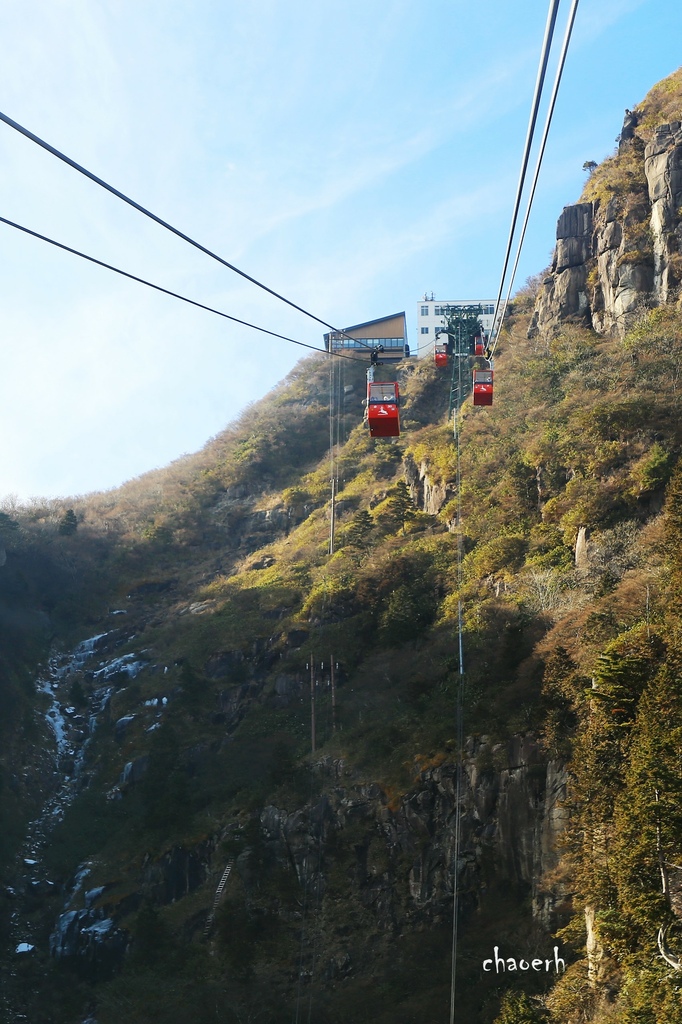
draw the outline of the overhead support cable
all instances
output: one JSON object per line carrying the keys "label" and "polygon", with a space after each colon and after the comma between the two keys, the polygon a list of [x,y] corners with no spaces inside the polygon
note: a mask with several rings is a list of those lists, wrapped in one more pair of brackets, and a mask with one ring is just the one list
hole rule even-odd
{"label": "overhead support cable", "polygon": [[1,216],[0,222],[47,243],[53,246],[110,271],[191,305],[204,310],[241,325],[268,335],[311,350],[320,353],[363,362],[356,357],[343,354],[337,351],[322,349],[240,319],[132,274],[39,233]]}
{"label": "overhead support cable", "polygon": [[[491,338],[490,360],[493,355],[508,302],[535,191],[576,12],[578,0],[573,0],[567,26],[524,222],[504,308],[500,317],[500,306],[530,153],[558,9],[559,0],[550,0],[547,22],[519,180],[501,278],[496,301]],[[463,614],[461,596],[459,592],[457,625],[458,643],[458,679],[456,705],[456,723],[457,753],[455,799],[455,827],[453,841],[453,900],[450,1005],[450,1024],[455,1024],[456,1008],[456,977],[458,944],[459,880],[458,876],[461,830],[463,786],[464,728],[463,717],[464,701]],[[461,590],[462,578],[461,466],[460,457],[460,434],[457,407],[454,412],[454,426],[456,449],[457,526],[458,534],[457,563],[458,590]]]}
{"label": "overhead support cable", "polygon": [[535,90],[529,121],[521,168],[502,272],[496,302],[491,337],[492,343],[497,334],[498,314],[512,246],[532,143],[551,45],[560,0],[550,0],[549,8]]}
{"label": "overhead support cable", "polygon": [[509,280],[507,292],[501,314],[497,320],[497,333],[491,349],[491,357],[494,352],[509,302],[527,228],[540,172],[565,62],[577,10],[579,0],[572,0],[572,5],[570,10],[548,109],[539,150],[532,184],[529,194],[525,216],[519,239],[515,260]]}
{"label": "overhead support cable", "polygon": [[[450,1009],[449,1023],[455,1024],[456,1006],[456,984],[458,939],[459,898],[460,894],[459,869],[464,771],[464,697],[463,614],[461,594],[463,579],[463,548],[461,484],[461,450],[460,437],[461,431],[460,404],[454,408],[454,432],[456,459],[455,481],[456,485],[457,565],[458,608],[457,615],[458,653],[458,675],[455,714],[456,748],[455,811],[455,824],[453,842],[453,889],[451,955]],[[459,356],[458,364],[460,403],[462,388],[461,330],[460,326],[457,348]]]}
{"label": "overhead support cable", "polygon": [[334,408],[335,380],[335,372],[336,364],[330,361],[329,366],[329,449],[331,494],[330,499],[330,525],[328,554],[333,555],[335,550],[336,504],[336,494],[338,482],[337,472],[335,464]]}
{"label": "overhead support cable", "polygon": [[217,254],[144,207],[27,129],[0,111],[0,120],[48,152],[150,219],[230,270],[303,314],[342,336],[347,337],[344,332],[338,329],[269,287],[260,281],[224,259]]}

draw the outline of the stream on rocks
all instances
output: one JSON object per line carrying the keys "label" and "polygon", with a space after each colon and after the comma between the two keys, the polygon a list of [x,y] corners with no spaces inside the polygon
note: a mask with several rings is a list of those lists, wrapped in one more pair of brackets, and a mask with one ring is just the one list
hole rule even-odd
{"label": "stream on rocks", "polygon": [[[22,967],[26,957],[43,959],[68,953],[75,924],[81,933],[88,932],[94,944],[115,925],[101,913],[90,909],[101,890],[84,892],[85,909],[70,909],[77,894],[85,888],[92,865],[88,862],[81,863],[68,884],[58,887],[47,875],[44,858],[53,831],[78,793],[88,785],[87,752],[95,731],[107,712],[114,692],[137,675],[146,663],[142,655],[130,654],[112,658],[113,649],[135,638],[128,631],[117,629],[95,635],[79,643],[71,653],[55,653],[36,682],[36,691],[47,699],[47,710],[41,713],[47,726],[46,744],[41,750],[41,782],[46,794],[41,810],[30,823],[16,860],[14,875],[4,886],[4,894],[11,902],[9,945],[3,956],[3,982],[0,988],[0,1008],[3,1024],[25,1024],[30,1018],[23,1012]],[[62,895],[62,911],[50,937],[49,950],[37,935],[32,913],[42,900],[58,893]],[[83,921],[83,915],[89,915],[93,920]],[[81,699],[75,700],[74,689]]]}

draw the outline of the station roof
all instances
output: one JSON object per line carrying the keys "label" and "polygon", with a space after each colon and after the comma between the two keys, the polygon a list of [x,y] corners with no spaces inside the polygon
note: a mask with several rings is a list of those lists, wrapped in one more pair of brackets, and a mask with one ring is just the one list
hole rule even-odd
{"label": "station roof", "polygon": [[[374,339],[406,337],[406,315],[403,311],[394,314],[347,327],[341,332],[333,332],[335,339],[341,333],[357,338],[369,338]],[[330,333],[326,333],[324,336],[327,346],[330,338]]]}

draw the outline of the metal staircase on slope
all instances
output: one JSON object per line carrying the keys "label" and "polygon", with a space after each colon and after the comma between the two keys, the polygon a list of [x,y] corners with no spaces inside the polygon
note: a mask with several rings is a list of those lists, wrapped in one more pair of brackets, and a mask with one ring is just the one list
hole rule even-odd
{"label": "metal staircase on slope", "polygon": [[219,902],[228,880],[233,866],[234,861],[229,861],[226,866],[216,890],[211,910],[206,921],[203,934],[206,939],[212,927]]}

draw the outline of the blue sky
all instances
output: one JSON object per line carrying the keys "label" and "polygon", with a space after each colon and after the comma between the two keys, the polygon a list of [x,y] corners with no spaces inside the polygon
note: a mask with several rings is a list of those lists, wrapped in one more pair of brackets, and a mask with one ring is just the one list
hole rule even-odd
{"label": "blue sky", "polygon": [[[228,260],[330,323],[340,327],[406,309],[411,343],[416,343],[415,305],[425,289],[442,298],[496,295],[547,11],[547,0],[424,0],[163,0],[10,0],[0,8],[0,110]],[[303,354],[302,350],[185,306],[0,225],[3,372],[0,376],[0,496],[67,496],[108,488],[197,449],[281,379]],[[170,289],[310,344],[321,345],[323,328],[268,296],[149,221],[0,123],[0,214]],[[680,66],[682,13],[678,0],[582,0],[517,282],[548,264],[558,214],[581,193],[584,160],[600,160],[613,151],[625,108],[638,103],[653,84]],[[570,1],[561,0],[557,51]]]}

